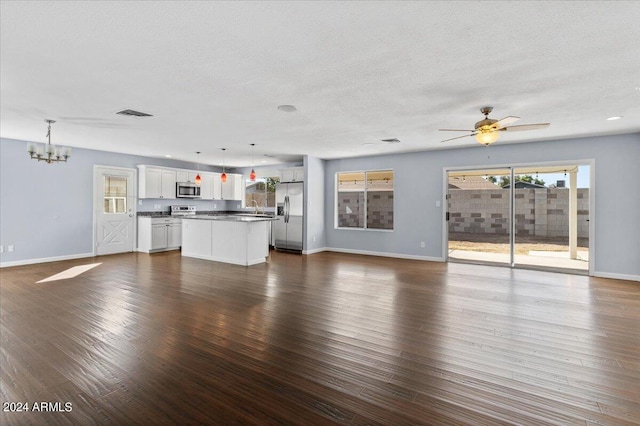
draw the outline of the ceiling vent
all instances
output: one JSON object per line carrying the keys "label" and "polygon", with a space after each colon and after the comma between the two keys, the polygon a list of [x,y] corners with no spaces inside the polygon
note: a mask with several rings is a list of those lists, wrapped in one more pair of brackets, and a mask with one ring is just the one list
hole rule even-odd
{"label": "ceiling vent", "polygon": [[398,143],[402,142],[398,139],[396,138],[393,138],[389,139],[385,139],[381,140],[382,142],[391,144],[394,143]]}
{"label": "ceiling vent", "polygon": [[129,109],[125,109],[116,113],[116,114],[120,115],[138,117],[152,117],[153,115],[133,110]]}

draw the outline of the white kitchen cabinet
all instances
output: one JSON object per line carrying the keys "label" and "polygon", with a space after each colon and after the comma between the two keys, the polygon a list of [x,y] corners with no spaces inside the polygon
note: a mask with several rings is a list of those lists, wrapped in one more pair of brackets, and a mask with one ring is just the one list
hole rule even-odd
{"label": "white kitchen cabinet", "polygon": [[244,193],[245,188],[243,175],[239,174],[235,174],[227,173],[227,181],[221,184],[222,188],[222,200],[233,200],[242,201]]}
{"label": "white kitchen cabinet", "polygon": [[167,249],[177,248],[182,245],[182,227],[181,220],[174,220],[167,228]]}
{"label": "white kitchen cabinet", "polygon": [[167,229],[168,225],[162,224],[152,224],[151,241],[151,250],[166,249],[168,240],[167,235]]}
{"label": "white kitchen cabinet", "polygon": [[216,200],[221,200],[222,198],[221,174],[222,173],[212,173],[213,177],[213,199]]}
{"label": "white kitchen cabinet", "polygon": [[280,182],[299,182],[304,181],[305,176],[304,175],[304,167],[296,167],[294,168],[280,169],[279,172]]}
{"label": "white kitchen cabinet", "polygon": [[149,253],[153,252],[179,249],[182,244],[182,236],[181,219],[168,217],[166,218],[138,217],[138,251]]}
{"label": "white kitchen cabinet", "polygon": [[138,196],[139,198],[172,199],[176,199],[176,172],[173,170],[139,165],[139,187]]}
{"label": "white kitchen cabinet", "polygon": [[201,191],[201,199],[205,200],[209,200],[214,199],[214,175],[211,173],[201,173],[201,185],[200,183]]}
{"label": "white kitchen cabinet", "polygon": [[[176,182],[195,182],[195,179],[198,173],[197,171],[185,170],[177,170],[176,173]],[[200,173],[200,174],[202,178],[202,173]]]}

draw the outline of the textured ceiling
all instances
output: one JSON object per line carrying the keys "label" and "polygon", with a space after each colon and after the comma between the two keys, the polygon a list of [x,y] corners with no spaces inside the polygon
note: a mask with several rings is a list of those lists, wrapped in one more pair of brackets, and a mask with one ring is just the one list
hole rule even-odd
{"label": "textured ceiling", "polygon": [[[250,143],[255,143],[255,164],[286,161],[306,154],[324,159],[478,145],[471,137],[443,144],[439,141],[458,135],[437,128],[471,128],[482,117],[479,107],[493,105],[492,119],[514,114],[522,118],[517,124],[551,122],[549,129],[502,134],[498,144],[640,131],[640,2],[514,2],[181,2],[159,1],[137,2],[94,1],[80,2],[33,2],[1,1],[1,137],[44,142],[46,130],[45,118],[55,119],[52,142],[78,147],[195,161],[198,150],[203,163],[220,164],[222,147],[226,147],[226,165],[247,166],[252,162]],[[128,108],[155,115],[144,119],[118,116],[113,113]],[[277,111],[278,104],[294,104],[299,111],[289,113]],[[385,138],[400,138],[400,144],[382,144]],[[625,116],[619,121],[606,121],[609,116]]]}

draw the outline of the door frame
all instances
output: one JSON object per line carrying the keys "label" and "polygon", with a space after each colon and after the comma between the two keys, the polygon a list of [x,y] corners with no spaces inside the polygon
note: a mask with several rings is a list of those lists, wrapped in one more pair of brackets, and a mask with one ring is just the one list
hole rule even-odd
{"label": "door frame", "polygon": [[137,250],[137,219],[138,183],[137,169],[125,167],[93,164],[93,196],[92,211],[93,221],[92,244],[92,251],[94,257],[98,255],[97,252],[97,212],[99,208],[102,208],[102,200],[98,200],[99,169],[109,169],[125,171],[132,171],[134,180],[133,185],[133,196],[135,200],[133,204],[132,212],[136,218],[133,222],[133,227],[132,231],[134,236],[132,252]]}
{"label": "door frame", "polygon": [[[514,169],[523,167],[548,166],[557,166],[569,164],[574,164],[578,166],[583,165],[589,166],[589,182],[590,186],[589,191],[589,262],[588,275],[593,277],[596,256],[595,249],[595,234],[596,212],[595,208],[596,190],[595,170],[596,164],[595,159],[578,159],[576,160],[563,160],[545,161],[521,163],[505,163],[481,165],[457,166],[443,167],[442,204],[442,257],[445,262],[449,262],[449,255],[448,251],[449,235],[447,216],[448,208],[448,172],[452,171],[469,170],[478,170],[507,168],[511,170],[511,181],[513,182]],[[510,190],[510,216],[512,231],[514,226],[513,195]],[[513,265],[513,254],[509,267],[518,269],[520,265]],[[514,249],[513,243],[510,250]]]}

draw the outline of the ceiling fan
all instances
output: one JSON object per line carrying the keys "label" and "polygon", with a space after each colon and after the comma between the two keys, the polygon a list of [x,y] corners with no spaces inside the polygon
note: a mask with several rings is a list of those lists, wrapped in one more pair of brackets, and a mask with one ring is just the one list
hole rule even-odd
{"label": "ceiling fan", "polygon": [[438,129],[441,131],[448,131],[471,132],[470,134],[441,141],[445,142],[470,136],[474,136],[479,143],[487,146],[496,141],[499,136],[499,132],[504,131],[520,131],[540,129],[548,127],[550,123],[529,124],[512,126],[510,125],[521,118],[514,116],[508,116],[500,120],[491,119],[487,116],[492,112],[493,107],[487,106],[480,109],[481,113],[485,115],[484,119],[475,123],[475,130],[447,129]]}

